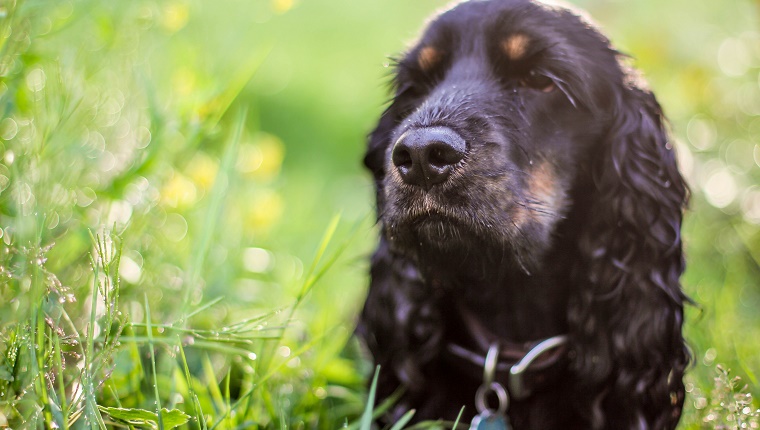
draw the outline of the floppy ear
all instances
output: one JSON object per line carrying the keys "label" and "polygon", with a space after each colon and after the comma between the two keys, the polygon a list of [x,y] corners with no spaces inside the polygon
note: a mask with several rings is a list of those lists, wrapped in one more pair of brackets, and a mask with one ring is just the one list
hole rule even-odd
{"label": "floppy ear", "polygon": [[376,364],[381,365],[376,396],[382,399],[390,397],[401,385],[405,391],[388,416],[389,422],[396,422],[405,412],[414,407],[424,393],[425,379],[422,370],[423,365],[434,359],[440,352],[444,326],[440,312],[440,299],[425,286],[415,266],[408,260],[391,252],[383,237],[372,259],[370,274],[371,281],[368,295],[355,332],[362,338],[372,354]]}
{"label": "floppy ear", "polygon": [[[385,238],[381,234],[380,243],[371,261],[369,292],[355,332],[363,339],[373,356],[375,363],[381,366],[378,382],[377,395],[381,399],[390,397],[401,385],[405,388],[404,392],[387,416],[389,422],[395,422],[408,410],[414,408],[416,403],[420,401],[425,378],[422,371],[423,365],[431,361],[439,352],[444,327],[439,309],[439,300],[425,285],[414,263],[407,258],[391,251]],[[390,145],[394,129],[398,124],[404,109],[409,109],[410,101],[406,99],[408,88],[396,83],[396,93],[392,102],[382,115],[376,127],[369,135],[368,146],[364,159],[365,166],[373,173],[377,195],[377,206],[378,218],[382,212],[384,203],[383,182],[386,172],[386,153]]]}
{"label": "floppy ear", "polygon": [[372,172],[376,182],[381,180],[385,175],[385,163],[386,151],[390,143],[391,135],[398,122],[395,103],[392,103],[383,113],[376,127],[370,134],[368,138],[368,146],[363,160],[366,167]]}
{"label": "floppy ear", "polygon": [[370,134],[368,140],[368,146],[364,158],[364,165],[373,173],[376,184],[380,189],[382,179],[385,175],[386,152],[392,144],[393,131],[402,119],[405,112],[411,111],[414,107],[414,88],[409,83],[403,83],[407,80],[404,76],[403,70],[397,69],[393,84],[395,91],[394,97],[391,103],[382,114],[375,128]]}
{"label": "floppy ear", "polygon": [[382,209],[384,203],[383,182],[386,172],[386,153],[391,143],[393,131],[398,124],[399,120],[399,109],[400,101],[399,97],[403,95],[403,91],[399,90],[390,105],[386,108],[373,131],[369,134],[367,149],[363,160],[364,164],[373,174],[376,195],[377,215],[379,220]]}
{"label": "floppy ear", "polygon": [[688,190],[678,170],[672,145],[668,141],[661,109],[651,92],[627,87],[617,99],[612,125],[594,161],[592,176],[594,189],[587,223],[581,233],[579,244],[583,262],[576,274],[584,287],[572,304],[569,319],[577,351],[573,364],[581,384],[587,384],[590,392],[602,392],[593,402],[595,410],[589,411],[594,428],[629,428],[621,423],[636,423],[641,428],[675,428],[685,396],[682,377],[689,360],[689,353],[682,336],[683,306],[688,300],[681,289],[679,278],[684,269],[680,231],[683,211],[687,198]]}

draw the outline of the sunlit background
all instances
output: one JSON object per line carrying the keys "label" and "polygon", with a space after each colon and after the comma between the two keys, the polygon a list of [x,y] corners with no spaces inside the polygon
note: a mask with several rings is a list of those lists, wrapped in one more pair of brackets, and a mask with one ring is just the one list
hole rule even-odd
{"label": "sunlit background", "polygon": [[[0,357],[0,424],[35,428],[93,426],[130,422],[116,407],[131,411],[150,424],[184,422],[191,428],[285,427],[334,428],[353,422],[365,408],[365,379],[371,371],[350,336],[366,290],[367,258],[375,243],[372,185],[361,164],[365,139],[388,98],[389,58],[411,43],[427,16],[449,2],[428,0],[142,0],[106,2],[91,0],[0,0]],[[575,0],[645,75],[669,118],[681,165],[694,194],[684,230],[689,268],[682,282],[695,304],[689,308],[686,328],[696,361],[689,377],[688,412],[682,428],[757,425],[747,393],[760,395],[760,158],[760,3],[750,1]],[[188,414],[157,418],[156,407]]]}

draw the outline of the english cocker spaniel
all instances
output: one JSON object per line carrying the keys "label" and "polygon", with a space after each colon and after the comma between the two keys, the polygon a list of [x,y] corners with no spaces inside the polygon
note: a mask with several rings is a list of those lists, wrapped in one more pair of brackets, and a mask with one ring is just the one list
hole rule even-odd
{"label": "english cocker spaniel", "polygon": [[381,368],[377,393],[381,399],[400,393],[385,421],[398,419],[406,410],[416,409],[415,419],[455,419],[464,405],[464,417],[482,428],[546,429],[674,429],[684,401],[683,374],[691,358],[682,334],[684,296],[678,280],[684,269],[680,229],[688,192],[680,174],[659,103],[604,35],[571,11],[523,0],[474,0],[461,3],[433,19],[417,43],[396,62],[393,99],[370,137],[364,162],[374,175],[381,238],[371,265],[371,285],[357,330]]}

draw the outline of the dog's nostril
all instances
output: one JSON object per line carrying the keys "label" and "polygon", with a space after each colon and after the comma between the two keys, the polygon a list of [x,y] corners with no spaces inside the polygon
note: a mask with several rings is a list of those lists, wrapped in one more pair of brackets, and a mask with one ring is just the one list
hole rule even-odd
{"label": "dog's nostril", "polygon": [[458,163],[464,158],[466,151],[466,144],[462,137],[451,129],[444,127],[430,127],[426,128],[414,129],[403,134],[394,145],[391,158],[392,162],[396,166],[401,177],[406,183],[423,187],[427,189],[447,179],[454,165]]}
{"label": "dog's nostril", "polygon": [[413,162],[412,160],[412,156],[408,148],[403,146],[395,145],[392,155],[392,161],[395,166],[408,168],[412,166]]}
{"label": "dog's nostril", "polygon": [[430,165],[439,167],[443,167],[456,164],[463,159],[464,154],[451,146],[443,142],[431,142],[428,156]]}

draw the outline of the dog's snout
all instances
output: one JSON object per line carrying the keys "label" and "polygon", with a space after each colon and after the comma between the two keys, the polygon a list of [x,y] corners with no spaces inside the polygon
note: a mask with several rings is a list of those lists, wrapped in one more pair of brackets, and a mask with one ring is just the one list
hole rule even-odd
{"label": "dog's snout", "polygon": [[434,185],[444,182],[449,176],[454,166],[464,158],[466,153],[466,144],[464,139],[457,133],[447,127],[429,127],[409,130],[401,136],[395,144],[392,151],[392,161],[398,170],[401,177],[408,184],[422,187],[428,190]]}

